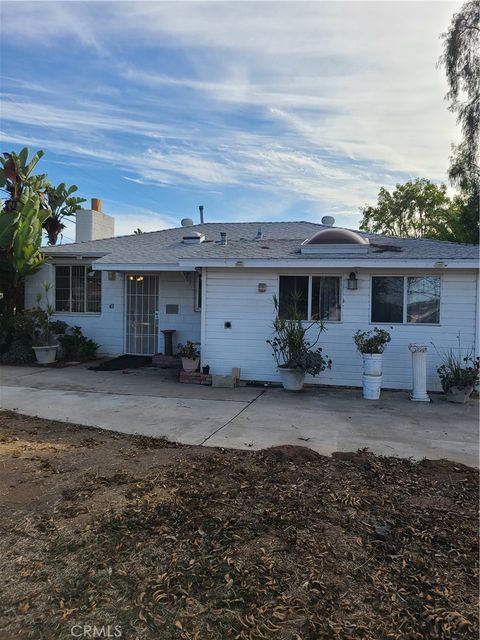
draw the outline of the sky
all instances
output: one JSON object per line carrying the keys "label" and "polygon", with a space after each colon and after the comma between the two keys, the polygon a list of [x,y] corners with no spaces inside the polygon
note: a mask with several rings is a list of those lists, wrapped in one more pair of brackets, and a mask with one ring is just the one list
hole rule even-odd
{"label": "sky", "polygon": [[[198,221],[198,205],[204,205],[206,221],[253,221],[306,220],[319,223],[323,215],[333,215],[338,225],[357,228],[362,205],[375,203],[379,189],[420,176],[445,182],[451,143],[460,137],[454,115],[448,111],[444,70],[436,66],[443,46],[440,36],[461,4],[441,1],[421,2],[160,2],[2,1],[0,6],[2,27],[0,136],[3,151],[44,149],[45,155],[38,167],[55,183],[77,184],[80,196],[102,198],[105,212],[115,216],[117,235],[176,226],[184,216]],[[75,232],[69,225],[63,241],[71,240]]]}

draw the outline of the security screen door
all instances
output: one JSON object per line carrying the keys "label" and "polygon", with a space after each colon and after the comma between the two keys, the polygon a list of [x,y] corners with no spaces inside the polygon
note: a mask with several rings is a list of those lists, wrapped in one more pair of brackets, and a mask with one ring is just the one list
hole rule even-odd
{"label": "security screen door", "polygon": [[130,354],[147,355],[152,355],[157,352],[158,330],[158,313],[159,281],[158,276],[127,275],[127,315],[126,338],[126,352]]}

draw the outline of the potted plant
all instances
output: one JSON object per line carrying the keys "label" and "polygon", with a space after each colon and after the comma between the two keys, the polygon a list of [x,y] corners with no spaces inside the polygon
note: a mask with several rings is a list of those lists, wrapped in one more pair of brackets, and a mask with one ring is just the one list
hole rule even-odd
{"label": "potted plant", "polygon": [[443,357],[443,363],[437,370],[443,391],[447,394],[447,401],[457,403],[464,403],[468,402],[474,388],[479,382],[480,368],[480,358],[474,358],[472,349],[464,358],[457,356],[451,348]]}
{"label": "potted plant", "polygon": [[184,345],[178,343],[178,348],[177,355],[181,356],[183,370],[187,372],[192,372],[196,371],[199,365],[200,353],[196,345],[198,344],[191,341],[187,341]]}
{"label": "potted plant", "polygon": [[363,362],[363,396],[367,399],[379,399],[382,379],[382,355],[387,345],[391,340],[390,333],[384,329],[375,328],[368,331],[358,330],[353,337],[355,343],[358,351],[362,354]]}
{"label": "potted plant", "polygon": [[[304,322],[302,315],[297,312],[294,305],[288,308],[286,319],[280,316],[279,311],[278,298],[273,297],[276,316],[273,323],[275,334],[273,338],[266,342],[271,346],[284,389],[288,391],[300,391],[303,387],[306,373],[316,376],[327,368],[331,369],[332,361],[322,354],[322,347],[315,348],[318,343],[321,333],[326,330],[324,325],[321,321]],[[318,331],[313,344],[307,338],[307,333],[314,328]]]}
{"label": "potted plant", "polygon": [[[48,300],[48,294],[52,285],[47,281],[42,284],[43,292],[36,294],[37,307],[33,311],[35,326],[34,346],[32,347],[35,353],[38,363],[43,364],[49,364],[55,361],[58,344],[52,334],[51,327],[51,319],[55,310]],[[45,304],[43,308],[41,305],[42,299],[45,295]]]}

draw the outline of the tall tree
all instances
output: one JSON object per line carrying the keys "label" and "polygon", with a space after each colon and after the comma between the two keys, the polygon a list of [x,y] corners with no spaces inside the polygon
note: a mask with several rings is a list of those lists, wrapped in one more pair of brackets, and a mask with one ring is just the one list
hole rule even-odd
{"label": "tall tree", "polygon": [[395,236],[420,238],[425,237],[438,238],[439,229],[453,216],[452,203],[447,194],[445,185],[438,186],[429,180],[417,178],[404,184],[397,184],[392,193],[383,187],[380,189],[376,206],[366,206],[361,209],[362,217],[360,225],[361,230]]}
{"label": "tall tree", "polygon": [[0,158],[0,188],[6,192],[7,197],[2,203],[0,211],[0,288],[3,295],[2,305],[7,314],[13,313],[19,304],[24,279],[38,270],[45,260],[41,250],[42,236],[42,224],[49,214],[49,210],[43,207],[47,182],[45,173],[34,175],[33,171],[43,155],[42,151],[35,153],[30,161],[28,160],[29,152],[26,148],[19,153],[4,153]]}
{"label": "tall tree", "polygon": [[444,42],[444,50],[439,62],[445,67],[449,90],[445,97],[449,102],[449,109],[456,114],[462,133],[462,141],[457,145],[452,145],[452,153],[449,174],[450,180],[464,192],[478,197],[480,193],[480,173],[479,158],[480,136],[480,0],[468,0],[453,17],[448,31],[442,35]]}

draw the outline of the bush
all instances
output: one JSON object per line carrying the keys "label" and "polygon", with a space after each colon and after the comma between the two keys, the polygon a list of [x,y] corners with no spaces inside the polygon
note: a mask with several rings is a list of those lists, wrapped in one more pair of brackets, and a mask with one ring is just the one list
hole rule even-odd
{"label": "bush", "polygon": [[[305,324],[302,316],[296,312],[294,305],[289,306],[287,318],[280,317],[278,300],[275,295],[273,298],[276,317],[273,323],[275,334],[272,339],[266,341],[272,349],[273,355],[279,368],[295,369],[314,376],[332,367],[332,361],[327,355],[323,355],[321,347],[315,348],[319,340],[320,333],[326,330],[323,322],[313,321]],[[307,332],[313,328],[318,331],[315,341],[311,343],[307,338]]]}
{"label": "bush", "polygon": [[191,359],[196,359],[201,355],[196,345],[198,344],[191,341],[187,341],[185,345],[180,344],[179,342],[178,347],[177,355],[184,358]]}
{"label": "bush", "polygon": [[17,339],[11,343],[8,350],[0,356],[0,362],[3,364],[27,364],[35,361],[36,360],[34,352],[32,348],[32,342],[25,339]]}
{"label": "bush", "polygon": [[75,326],[69,329],[64,335],[59,337],[59,341],[61,345],[64,359],[68,360],[73,359],[90,359],[94,358],[99,346],[97,343],[83,335],[81,327]]}
{"label": "bush", "polygon": [[384,351],[387,343],[391,341],[390,333],[386,330],[375,327],[373,330],[361,332],[359,329],[353,337],[353,338],[359,352],[363,354],[382,354]]}
{"label": "bush", "polygon": [[446,393],[450,388],[455,387],[462,389],[475,387],[479,383],[480,369],[480,358],[474,358],[471,352],[463,359],[456,355],[453,350],[449,350],[443,357],[443,363],[437,370],[443,391]]}

